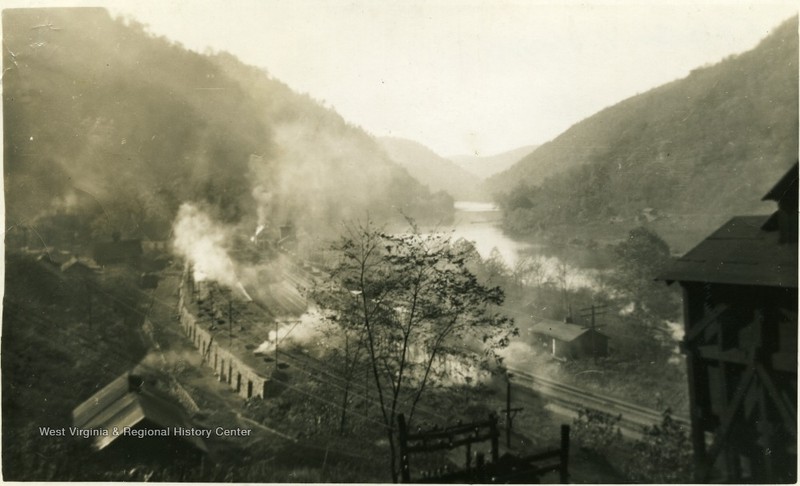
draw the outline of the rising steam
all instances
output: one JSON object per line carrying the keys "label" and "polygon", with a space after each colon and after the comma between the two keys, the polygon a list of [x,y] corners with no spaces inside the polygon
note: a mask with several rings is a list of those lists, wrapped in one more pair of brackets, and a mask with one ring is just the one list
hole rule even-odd
{"label": "rising steam", "polygon": [[191,263],[194,269],[194,277],[196,281],[208,280],[217,282],[230,288],[234,288],[238,284],[234,264],[227,251],[226,243],[229,239],[227,231],[204,212],[191,203],[183,203],[179,209],[174,226],[174,232],[173,247],[176,253]]}

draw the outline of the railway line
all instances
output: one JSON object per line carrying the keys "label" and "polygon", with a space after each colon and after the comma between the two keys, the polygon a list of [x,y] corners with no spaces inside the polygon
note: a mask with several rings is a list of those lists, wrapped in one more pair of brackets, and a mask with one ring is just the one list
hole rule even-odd
{"label": "railway line", "polygon": [[[517,369],[509,369],[513,376],[512,383],[545,397],[550,403],[551,411],[575,418],[580,411],[588,409],[614,416],[621,416],[618,424],[624,436],[632,438],[641,437],[644,427],[662,424],[663,418],[661,411],[648,408],[616,398],[561,383],[540,375]],[[296,349],[282,347],[278,357],[282,365],[288,365],[302,373],[309,376],[323,376],[325,381],[335,387],[348,390],[352,398],[364,402],[366,407],[371,408],[377,406],[377,396],[371,396],[369,385],[372,376],[360,369],[350,381],[340,377],[312,355]],[[434,423],[448,420],[447,414],[442,414],[424,407],[419,407],[419,412]],[[672,419],[687,432],[690,428],[687,418],[672,415]],[[269,357],[265,357],[265,361],[273,361]]]}
{"label": "railway line", "polygon": [[[640,438],[644,428],[648,426],[659,425],[663,422],[662,412],[618,399],[554,381],[545,377],[518,370],[510,369],[513,384],[525,387],[547,398],[555,407],[555,411],[575,417],[579,411],[589,409],[615,416],[622,416],[618,424],[624,436],[631,438]],[[281,351],[281,355],[289,360],[293,366],[298,367],[305,373],[321,373],[336,385],[343,387],[345,383],[329,371],[324,372],[325,366],[316,359],[304,353]],[[367,399],[364,393],[368,393],[364,383],[354,379],[350,384],[352,396]],[[690,426],[688,418],[672,415],[672,420],[688,433]],[[444,417],[423,407],[420,411],[435,423]],[[368,401],[372,402],[376,399],[372,396]]]}
{"label": "railway line", "polygon": [[[644,427],[663,423],[663,416],[661,412],[615,398],[592,392],[552,380],[540,375],[532,374],[521,370],[509,369],[512,374],[512,383],[528,388],[550,400],[556,407],[556,411],[576,416],[579,411],[587,409],[598,411],[614,416],[621,416],[618,426],[624,435],[635,438],[640,437]],[[687,418],[673,415],[672,420],[681,426],[687,433],[690,429],[690,424]]]}

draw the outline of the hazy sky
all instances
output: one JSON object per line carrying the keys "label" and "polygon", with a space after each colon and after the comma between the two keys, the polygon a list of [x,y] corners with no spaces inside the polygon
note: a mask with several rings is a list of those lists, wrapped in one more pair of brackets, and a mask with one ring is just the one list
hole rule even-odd
{"label": "hazy sky", "polygon": [[113,13],[130,15],[150,26],[150,30],[201,52],[208,48],[229,51],[247,63],[261,67],[292,87],[334,107],[344,118],[377,136],[390,135],[417,140],[444,156],[469,153],[488,155],[523,145],[544,143],[580,120],[623,99],[688,74],[691,69],[752,48],[779,23],[797,12],[798,1],[725,1],[560,1],[372,0],[339,1],[209,0],[174,1],[156,0],[117,1],[5,0],[7,6],[96,5],[109,7]]}

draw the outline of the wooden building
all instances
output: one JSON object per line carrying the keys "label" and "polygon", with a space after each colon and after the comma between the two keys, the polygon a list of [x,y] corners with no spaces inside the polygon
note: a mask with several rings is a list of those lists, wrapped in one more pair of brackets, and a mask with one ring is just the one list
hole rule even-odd
{"label": "wooden building", "polygon": [[540,319],[531,327],[531,331],[536,335],[540,343],[547,347],[549,351],[555,358],[570,359],[588,357],[597,357],[608,356],[608,336],[596,330],[572,323],[546,319]]}
{"label": "wooden building", "polygon": [[63,274],[69,278],[79,281],[92,278],[96,273],[99,268],[91,261],[86,260],[73,257],[61,265],[60,269]]}
{"label": "wooden building", "polygon": [[797,282],[798,260],[797,231],[798,203],[798,168],[797,163],[763,199],[778,202],[778,210],[771,215],[734,217],[672,265],[660,278],[670,283],[678,281],[683,290],[685,333],[682,347],[687,357],[692,435],[697,481],[792,483],[796,481],[797,407]]}
{"label": "wooden building", "polygon": [[199,461],[208,451],[201,438],[191,435],[184,435],[177,432],[194,428],[190,420],[181,407],[144,385],[142,378],[133,374],[125,373],[107,385],[74,409],[72,415],[74,428],[92,432],[92,448],[105,454],[114,455],[131,460],[149,459],[169,463]]}

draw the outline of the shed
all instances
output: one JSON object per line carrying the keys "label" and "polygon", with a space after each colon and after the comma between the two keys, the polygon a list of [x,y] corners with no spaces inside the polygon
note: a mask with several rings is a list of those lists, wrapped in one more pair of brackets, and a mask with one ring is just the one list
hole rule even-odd
{"label": "shed", "polygon": [[608,355],[608,336],[594,329],[571,323],[547,319],[540,319],[531,327],[531,331],[537,336],[540,342],[547,346],[554,357],[561,358],[601,357]]}
{"label": "shed", "polygon": [[48,265],[48,268],[60,268],[64,262],[59,259],[57,254],[55,257],[48,252],[44,252],[36,257],[36,261],[44,265]]}
{"label": "shed", "polygon": [[92,446],[97,451],[116,449],[127,457],[165,459],[170,461],[185,459],[198,459],[208,450],[200,437],[189,435],[183,435],[176,432],[193,429],[191,422],[181,407],[175,404],[169,399],[146,387],[142,378],[130,373],[125,373],[110,383],[74,409],[72,413],[73,426],[80,430],[91,431],[93,439]]}
{"label": "shed", "polygon": [[92,262],[76,258],[74,257],[61,265],[60,269],[63,274],[76,278],[89,278],[95,274],[98,269]]}
{"label": "shed", "polygon": [[669,282],[679,282],[683,290],[685,335],[681,349],[686,353],[696,482],[779,483],[796,482],[797,418],[798,228],[797,222],[798,163],[763,198],[778,202],[778,210],[769,216],[735,216],[674,263],[658,278]]}

